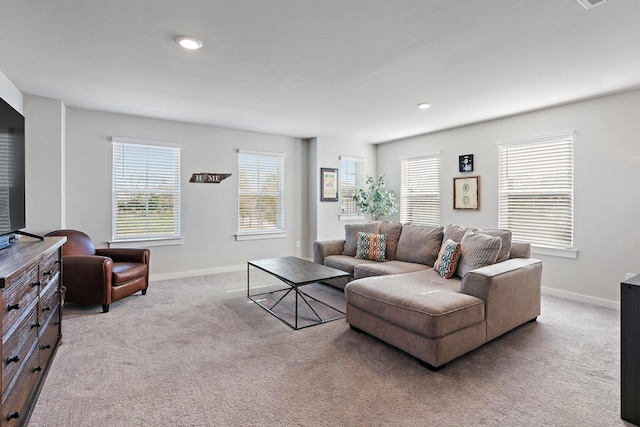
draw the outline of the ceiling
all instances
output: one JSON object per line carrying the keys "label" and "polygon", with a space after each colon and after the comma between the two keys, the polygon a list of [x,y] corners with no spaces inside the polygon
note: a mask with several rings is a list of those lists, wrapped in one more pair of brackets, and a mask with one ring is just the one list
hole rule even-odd
{"label": "ceiling", "polygon": [[[640,87],[640,0],[611,0],[587,11],[575,0],[183,0],[179,1],[153,0],[2,0],[0,7],[0,69],[22,93],[57,99],[72,107],[122,113],[305,138],[315,136],[376,143],[421,134]],[[176,35],[194,35],[203,41],[205,47],[192,53],[175,44]],[[433,103],[430,109],[420,110],[415,105],[425,101]]]}

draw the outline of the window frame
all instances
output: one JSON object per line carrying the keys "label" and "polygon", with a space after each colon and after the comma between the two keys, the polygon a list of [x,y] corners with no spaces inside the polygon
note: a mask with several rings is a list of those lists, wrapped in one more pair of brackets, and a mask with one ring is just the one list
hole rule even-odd
{"label": "window frame", "polygon": [[[286,153],[242,149],[238,149],[238,185],[237,189],[238,193],[237,208],[237,229],[236,240],[246,240],[263,239],[282,238],[286,237],[286,225],[285,204],[286,196],[285,189],[286,167]],[[256,195],[264,194],[264,190],[259,190],[243,191],[243,167],[242,162],[245,155],[247,162],[250,157],[260,165],[260,159],[268,162],[273,161],[277,161],[276,172],[277,173],[276,190],[271,193],[276,196],[276,218],[274,227],[259,227],[251,230],[247,229],[241,229],[241,200],[243,195]],[[271,166],[266,168],[267,172],[271,170]],[[264,184],[264,181],[253,184]],[[260,176],[260,171],[256,171]]]}
{"label": "window frame", "polygon": [[[145,245],[152,246],[170,245],[183,243],[181,232],[181,200],[182,196],[181,179],[181,148],[179,144],[159,141],[119,137],[110,137],[112,144],[112,221],[111,239],[108,243],[110,247],[121,247],[130,246],[130,242],[145,242]],[[158,234],[149,232],[149,222],[147,222],[147,229],[145,233],[135,234],[118,233],[118,220],[123,217],[118,215],[118,200],[122,200],[123,195],[136,192],[150,195],[154,194],[173,195],[172,232]],[[125,173],[125,168],[133,166],[131,162],[127,163],[124,157],[119,158],[127,148],[136,151],[143,156],[146,162],[144,174],[147,180],[146,185],[134,188],[118,177]],[[150,187],[149,182],[160,171],[166,174],[165,178],[170,188],[161,191]],[[158,163],[154,163],[150,170],[148,161],[150,156],[162,156],[166,159]],[[137,173],[143,172],[142,168],[138,168]]]}
{"label": "window frame", "polygon": [[[442,161],[440,152],[432,152],[419,155],[409,156],[400,158],[400,169],[401,174],[400,183],[401,187],[400,194],[400,222],[405,223],[410,222],[416,224],[435,226],[441,225],[441,163]],[[423,178],[428,180],[423,186],[408,188],[410,177],[406,174],[412,171],[426,171]],[[426,211],[424,215],[412,215],[408,210],[419,210],[424,209],[419,205],[425,205],[434,207],[430,211]],[[420,179],[421,172],[412,179]],[[430,166],[428,162],[435,162]]]}
{"label": "window frame", "polygon": [[[340,156],[340,169],[339,173],[340,179],[339,193],[340,209],[340,220],[349,220],[364,219],[365,215],[360,212],[353,198],[357,194],[357,190],[363,188],[365,184],[365,159],[360,157]],[[351,200],[353,207],[345,206]]]}
{"label": "window frame", "polygon": [[[574,166],[575,132],[571,130],[530,137],[498,141],[498,226],[512,231],[514,241],[531,242],[532,252],[547,255],[576,258],[578,253],[574,247],[575,232],[574,227],[574,184]],[[531,207],[526,209],[525,203]]]}

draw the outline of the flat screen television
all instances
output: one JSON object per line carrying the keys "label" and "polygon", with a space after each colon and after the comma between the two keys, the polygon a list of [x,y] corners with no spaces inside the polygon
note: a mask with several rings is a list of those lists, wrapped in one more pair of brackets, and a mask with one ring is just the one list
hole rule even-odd
{"label": "flat screen television", "polygon": [[24,117],[5,101],[0,98],[0,248],[9,245],[9,239],[13,234],[26,227],[25,202],[25,121]]}

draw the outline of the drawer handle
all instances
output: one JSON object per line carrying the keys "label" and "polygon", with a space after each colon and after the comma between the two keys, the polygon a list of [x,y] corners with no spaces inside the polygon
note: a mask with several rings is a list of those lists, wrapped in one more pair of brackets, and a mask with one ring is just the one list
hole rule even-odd
{"label": "drawer handle", "polygon": [[7,365],[13,362],[19,362],[20,358],[20,357],[16,355],[17,356],[11,357],[7,357],[6,361]]}
{"label": "drawer handle", "polygon": [[50,276],[52,275],[52,271],[51,270],[43,272],[43,276]]}
{"label": "drawer handle", "polygon": [[36,287],[41,285],[40,281],[36,281],[38,282],[33,282],[32,285],[32,287]]}
{"label": "drawer handle", "polygon": [[42,370],[42,367],[40,366],[36,366],[38,367],[34,367],[32,370],[33,373],[38,372]]}
{"label": "drawer handle", "polygon": [[49,306],[47,306],[42,309],[43,312],[50,311],[51,311],[51,307]]}
{"label": "drawer handle", "polygon": [[38,322],[37,322],[33,324],[32,323],[31,328],[37,327],[39,327],[42,325]]}
{"label": "drawer handle", "polygon": [[59,321],[57,321],[53,324],[56,326],[60,325],[62,323]]}
{"label": "drawer handle", "polygon": [[9,414],[8,415],[7,420],[10,420],[14,418],[17,419],[20,417],[20,414],[17,410],[16,412]]}
{"label": "drawer handle", "polygon": [[14,304],[9,304],[8,307],[8,311],[20,309],[20,304],[18,303]]}
{"label": "drawer handle", "polygon": [[52,348],[51,347],[51,345],[49,344],[45,344],[47,345],[44,345],[40,348],[43,350]]}

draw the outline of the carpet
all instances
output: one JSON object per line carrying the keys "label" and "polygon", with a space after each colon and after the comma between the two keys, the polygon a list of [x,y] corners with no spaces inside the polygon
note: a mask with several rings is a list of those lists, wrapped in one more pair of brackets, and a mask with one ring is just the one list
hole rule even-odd
{"label": "carpet", "polygon": [[[367,335],[352,331],[343,319],[295,331],[246,298],[246,271],[151,283],[146,297],[138,294],[112,304],[110,312],[102,315],[100,306],[64,305],[63,339],[30,421],[30,427],[73,426],[518,426],[603,426],[628,425],[620,419],[620,364],[619,311],[544,295],[539,321],[526,324],[453,361],[437,373],[429,371],[410,356]],[[344,304],[342,292],[322,285],[310,285],[335,303]],[[267,275],[253,279],[251,283],[268,288],[275,280]]]}

